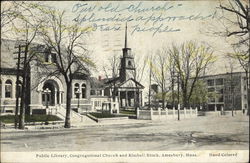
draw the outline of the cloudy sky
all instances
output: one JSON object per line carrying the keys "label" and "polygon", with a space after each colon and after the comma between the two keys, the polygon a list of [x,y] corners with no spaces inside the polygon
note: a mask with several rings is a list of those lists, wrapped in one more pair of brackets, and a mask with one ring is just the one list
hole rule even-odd
{"label": "cloudy sky", "polygon": [[67,11],[69,21],[77,21],[82,23],[82,26],[91,26],[95,29],[88,41],[89,48],[93,51],[92,55],[95,60],[100,71],[98,74],[103,75],[102,68],[104,62],[109,56],[114,54],[121,55],[121,49],[124,45],[124,30],[126,19],[128,22],[128,45],[136,56],[137,57],[141,58],[145,55],[153,53],[158,49],[164,47],[170,47],[173,43],[178,45],[186,41],[192,40],[198,43],[203,42],[212,46],[214,50],[214,54],[218,56],[218,61],[214,70],[210,70],[214,73],[220,73],[225,72],[225,65],[220,62],[224,62],[223,54],[233,51],[232,48],[225,38],[211,36],[207,33],[211,27],[220,28],[218,21],[220,14],[216,8],[220,3],[217,1],[164,1],[155,1],[133,2],[129,1],[121,2],[101,2],[97,1],[91,2],[60,2],[55,1],[51,2],[46,2],[50,5]]}
{"label": "cloudy sky", "polygon": [[[226,61],[223,55],[232,51],[229,40],[222,37],[208,35],[211,28],[214,30],[223,28],[219,24],[220,12],[215,8],[219,6],[219,1],[213,1],[208,1],[134,1],[136,2],[128,1],[117,2],[113,1],[72,1],[68,2],[64,1],[53,1],[41,2],[54,7],[66,11],[68,22],[81,22],[82,27],[87,27],[91,26],[93,30],[87,40],[88,48],[92,53],[92,57],[96,64],[99,71],[92,74],[96,76],[102,75],[104,78],[103,66],[107,65],[107,58],[113,55],[122,55],[122,49],[124,46],[124,42],[125,24],[128,23],[128,47],[132,48],[132,51],[136,58],[142,59],[145,55],[154,54],[156,50],[165,47],[171,47],[172,43],[178,45],[184,42],[192,40],[198,43],[205,43],[209,45],[213,48],[214,52],[218,59],[214,66],[211,68],[210,72],[214,74],[223,73],[229,71],[226,67]],[[141,84],[147,85],[146,82]],[[143,64],[139,62],[136,64]],[[145,79],[144,81],[149,81]],[[239,69],[234,70],[238,71]]]}

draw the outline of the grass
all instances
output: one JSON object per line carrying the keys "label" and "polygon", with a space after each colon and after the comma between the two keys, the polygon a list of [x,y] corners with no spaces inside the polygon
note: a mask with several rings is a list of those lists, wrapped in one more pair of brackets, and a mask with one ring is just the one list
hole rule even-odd
{"label": "grass", "polygon": [[[60,118],[54,115],[25,115],[25,122],[41,122],[52,121],[56,121],[61,120]],[[15,116],[13,115],[2,115],[4,116],[0,116],[0,122],[5,123],[14,123],[15,119]]]}
{"label": "grass", "polygon": [[119,112],[121,113],[119,114],[127,114],[132,115],[136,115],[136,112],[132,110],[123,110]]}
{"label": "grass", "polygon": [[121,117],[125,117],[127,116],[121,115],[119,115],[111,114],[107,112],[100,113],[98,112],[90,112],[92,113],[88,113],[97,118],[108,118]]}

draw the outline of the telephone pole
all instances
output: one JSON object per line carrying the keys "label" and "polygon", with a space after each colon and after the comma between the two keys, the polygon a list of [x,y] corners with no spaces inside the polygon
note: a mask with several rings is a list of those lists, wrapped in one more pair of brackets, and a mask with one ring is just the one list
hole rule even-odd
{"label": "telephone pole", "polygon": [[19,73],[20,69],[20,59],[21,49],[21,45],[18,45],[18,52],[17,65],[17,69],[16,84],[16,101],[15,116],[15,122],[14,126],[15,124],[15,129],[17,129],[18,121],[19,103],[19,97],[20,93],[19,90],[20,92],[19,87],[19,81],[20,71]]}

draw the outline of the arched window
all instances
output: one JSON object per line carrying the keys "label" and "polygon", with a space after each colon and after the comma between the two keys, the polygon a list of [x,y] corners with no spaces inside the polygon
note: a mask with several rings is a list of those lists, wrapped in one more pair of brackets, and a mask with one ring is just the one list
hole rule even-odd
{"label": "arched window", "polygon": [[80,90],[79,85],[80,84],[76,83],[75,82],[74,89],[75,98],[79,98],[80,94]]}
{"label": "arched window", "polygon": [[51,61],[52,63],[56,63],[57,61],[57,57],[55,53],[51,53]]}
{"label": "arched window", "polygon": [[50,53],[48,52],[46,52],[44,58],[45,56],[45,62],[49,62]]}
{"label": "arched window", "polygon": [[128,61],[128,66],[131,66],[131,61]]}
{"label": "arched window", "polygon": [[5,98],[11,98],[12,96],[12,81],[11,80],[7,80],[5,84]]}
{"label": "arched window", "polygon": [[82,98],[86,98],[86,84],[82,84]]}

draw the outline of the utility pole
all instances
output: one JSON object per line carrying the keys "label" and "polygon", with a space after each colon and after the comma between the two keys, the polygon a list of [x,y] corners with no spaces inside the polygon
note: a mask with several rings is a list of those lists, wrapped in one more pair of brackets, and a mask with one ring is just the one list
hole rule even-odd
{"label": "utility pole", "polygon": [[[248,52],[248,67],[247,82],[247,99],[248,97],[247,101],[248,105],[247,111],[247,115],[249,115],[250,103],[250,8],[248,5],[247,11],[248,9],[247,20],[247,24],[249,37],[248,41],[249,39]],[[249,0],[249,4],[250,4],[250,0]]]}
{"label": "utility pole", "polygon": [[174,81],[175,73],[174,68],[173,66],[172,79],[171,83],[172,82],[171,84],[173,85],[171,86],[172,88],[172,107],[175,107],[175,103],[174,90]]}
{"label": "utility pole", "polygon": [[179,88],[180,90],[179,83],[179,73],[177,76],[177,94],[178,98],[177,96],[178,106],[178,120],[180,120],[180,102],[179,95],[180,91]]}
{"label": "utility pole", "polygon": [[15,116],[15,129],[17,129],[18,121],[19,103],[19,97],[20,93],[19,86],[19,81],[20,71],[19,73],[20,69],[20,59],[21,49],[21,45],[19,45],[18,48],[18,52],[17,65],[17,69],[16,84],[16,101]]}
{"label": "utility pole", "polygon": [[[151,82],[152,68],[152,60],[150,62],[150,68],[149,81],[149,91],[148,100],[149,110],[151,107]],[[153,57],[150,58],[151,60],[152,58]]]}
{"label": "utility pole", "polygon": [[26,91],[26,87],[27,69],[28,66],[26,62],[27,62],[28,45],[26,43],[25,45],[24,59],[23,66],[23,71],[22,76],[23,80],[22,85],[21,102],[20,108],[19,123],[19,129],[24,129],[25,117],[25,101]]}
{"label": "utility pole", "polygon": [[234,91],[233,84],[233,68],[232,63],[230,63],[230,67],[231,71],[230,70],[231,75],[230,73],[231,79],[231,91],[230,89],[231,93],[231,106],[232,116],[234,116],[234,111],[233,113],[234,109],[234,93],[233,89]]}

